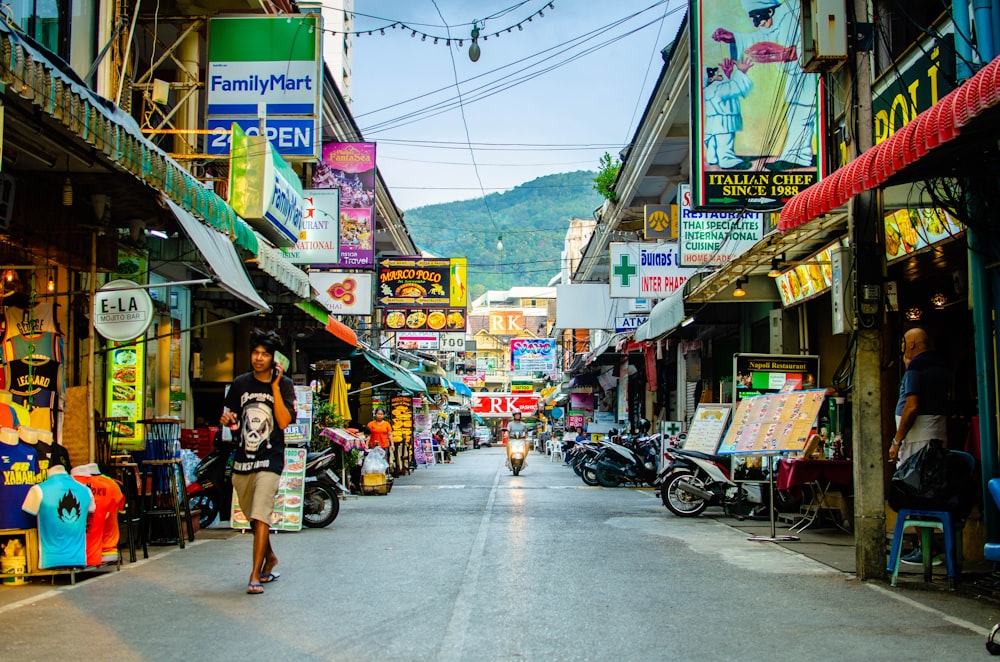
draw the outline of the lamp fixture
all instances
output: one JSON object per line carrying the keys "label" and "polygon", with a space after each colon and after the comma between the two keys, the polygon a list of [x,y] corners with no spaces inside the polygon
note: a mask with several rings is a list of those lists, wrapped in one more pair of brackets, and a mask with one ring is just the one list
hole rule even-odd
{"label": "lamp fixture", "polygon": [[468,53],[469,57],[472,62],[477,62],[479,59],[481,54],[481,50],[477,42],[480,32],[478,25],[474,25],[471,34],[472,43],[470,45]]}
{"label": "lamp fixture", "polygon": [[496,247],[498,252],[503,250],[502,234],[501,233],[498,237],[497,243]]}
{"label": "lamp fixture", "polygon": [[12,283],[17,277],[16,272],[12,269],[7,269],[3,271],[3,278],[6,283]]}
{"label": "lamp fixture", "polygon": [[47,292],[51,293],[55,291],[55,281],[51,273],[48,278],[46,288]]}
{"label": "lamp fixture", "polygon": [[69,177],[66,177],[62,191],[62,206],[69,207],[73,205],[73,189],[71,181]]}
{"label": "lamp fixture", "polygon": [[167,239],[169,236],[165,231],[157,229],[149,229],[149,235],[155,237],[162,239]]}
{"label": "lamp fixture", "polygon": [[930,300],[932,304],[935,308],[940,310],[944,308],[948,301],[947,297],[942,293],[937,293],[932,296]]}
{"label": "lamp fixture", "polygon": [[688,316],[681,322],[680,326],[682,327],[686,327],[692,324],[695,320],[694,316]]}
{"label": "lamp fixture", "polygon": [[736,279],[735,288],[732,293],[733,297],[740,298],[745,296],[746,292],[743,286],[747,280],[741,277]]}
{"label": "lamp fixture", "polygon": [[908,321],[917,321],[921,319],[922,315],[922,310],[917,307],[912,307],[906,311],[905,316]]}
{"label": "lamp fixture", "polygon": [[767,276],[772,278],[776,278],[780,277],[781,273],[780,268],[781,263],[784,262],[784,252],[779,256],[772,257],[770,270],[768,271]]}

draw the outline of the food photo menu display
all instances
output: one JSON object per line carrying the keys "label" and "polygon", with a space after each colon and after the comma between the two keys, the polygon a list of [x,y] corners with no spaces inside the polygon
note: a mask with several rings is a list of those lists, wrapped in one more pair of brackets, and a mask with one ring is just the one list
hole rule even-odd
{"label": "food photo menu display", "polygon": [[[299,531],[302,527],[306,454],[306,448],[285,448],[285,465],[279,481],[278,491],[275,497],[274,509],[270,529],[288,531]],[[234,488],[230,522],[233,529],[249,529],[249,523],[241,508]]]}

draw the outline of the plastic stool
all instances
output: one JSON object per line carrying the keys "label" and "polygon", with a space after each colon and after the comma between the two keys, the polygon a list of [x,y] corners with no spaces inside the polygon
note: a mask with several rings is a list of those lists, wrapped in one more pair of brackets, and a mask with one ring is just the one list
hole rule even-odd
{"label": "plastic stool", "polygon": [[891,549],[886,571],[891,574],[891,586],[896,587],[900,561],[902,537],[905,529],[909,527],[917,528],[921,536],[921,549],[923,554],[924,576],[925,582],[930,582],[932,577],[931,552],[932,531],[937,530],[942,532],[945,544],[946,564],[949,590],[955,590],[959,578],[956,550],[956,534],[950,513],[946,511],[902,509],[898,512]]}

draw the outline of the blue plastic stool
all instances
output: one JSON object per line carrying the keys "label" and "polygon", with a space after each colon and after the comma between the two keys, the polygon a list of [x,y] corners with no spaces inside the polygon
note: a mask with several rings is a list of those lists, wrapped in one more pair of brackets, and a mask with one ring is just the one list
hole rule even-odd
{"label": "blue plastic stool", "polygon": [[909,527],[918,528],[921,536],[921,548],[923,556],[924,576],[925,582],[930,582],[932,577],[931,541],[932,531],[937,530],[942,532],[945,544],[946,565],[949,590],[955,590],[958,577],[958,565],[956,553],[956,533],[950,513],[945,511],[901,509],[898,513],[894,531],[891,550],[886,570],[891,576],[891,586],[896,586],[901,554],[901,544],[904,530]]}

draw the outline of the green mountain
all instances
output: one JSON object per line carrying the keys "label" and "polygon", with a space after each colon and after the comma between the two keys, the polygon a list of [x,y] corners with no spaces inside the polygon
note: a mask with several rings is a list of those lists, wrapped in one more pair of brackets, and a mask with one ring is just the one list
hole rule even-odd
{"label": "green mountain", "polygon": [[[419,207],[405,211],[405,223],[419,248],[444,257],[467,257],[470,293],[476,297],[487,289],[505,289],[515,286],[544,286],[559,270],[565,234],[571,218],[591,218],[604,199],[593,189],[595,172],[577,171],[541,177],[518,186],[507,192],[490,194],[482,198]],[[498,237],[502,237],[503,250],[497,251]]]}

